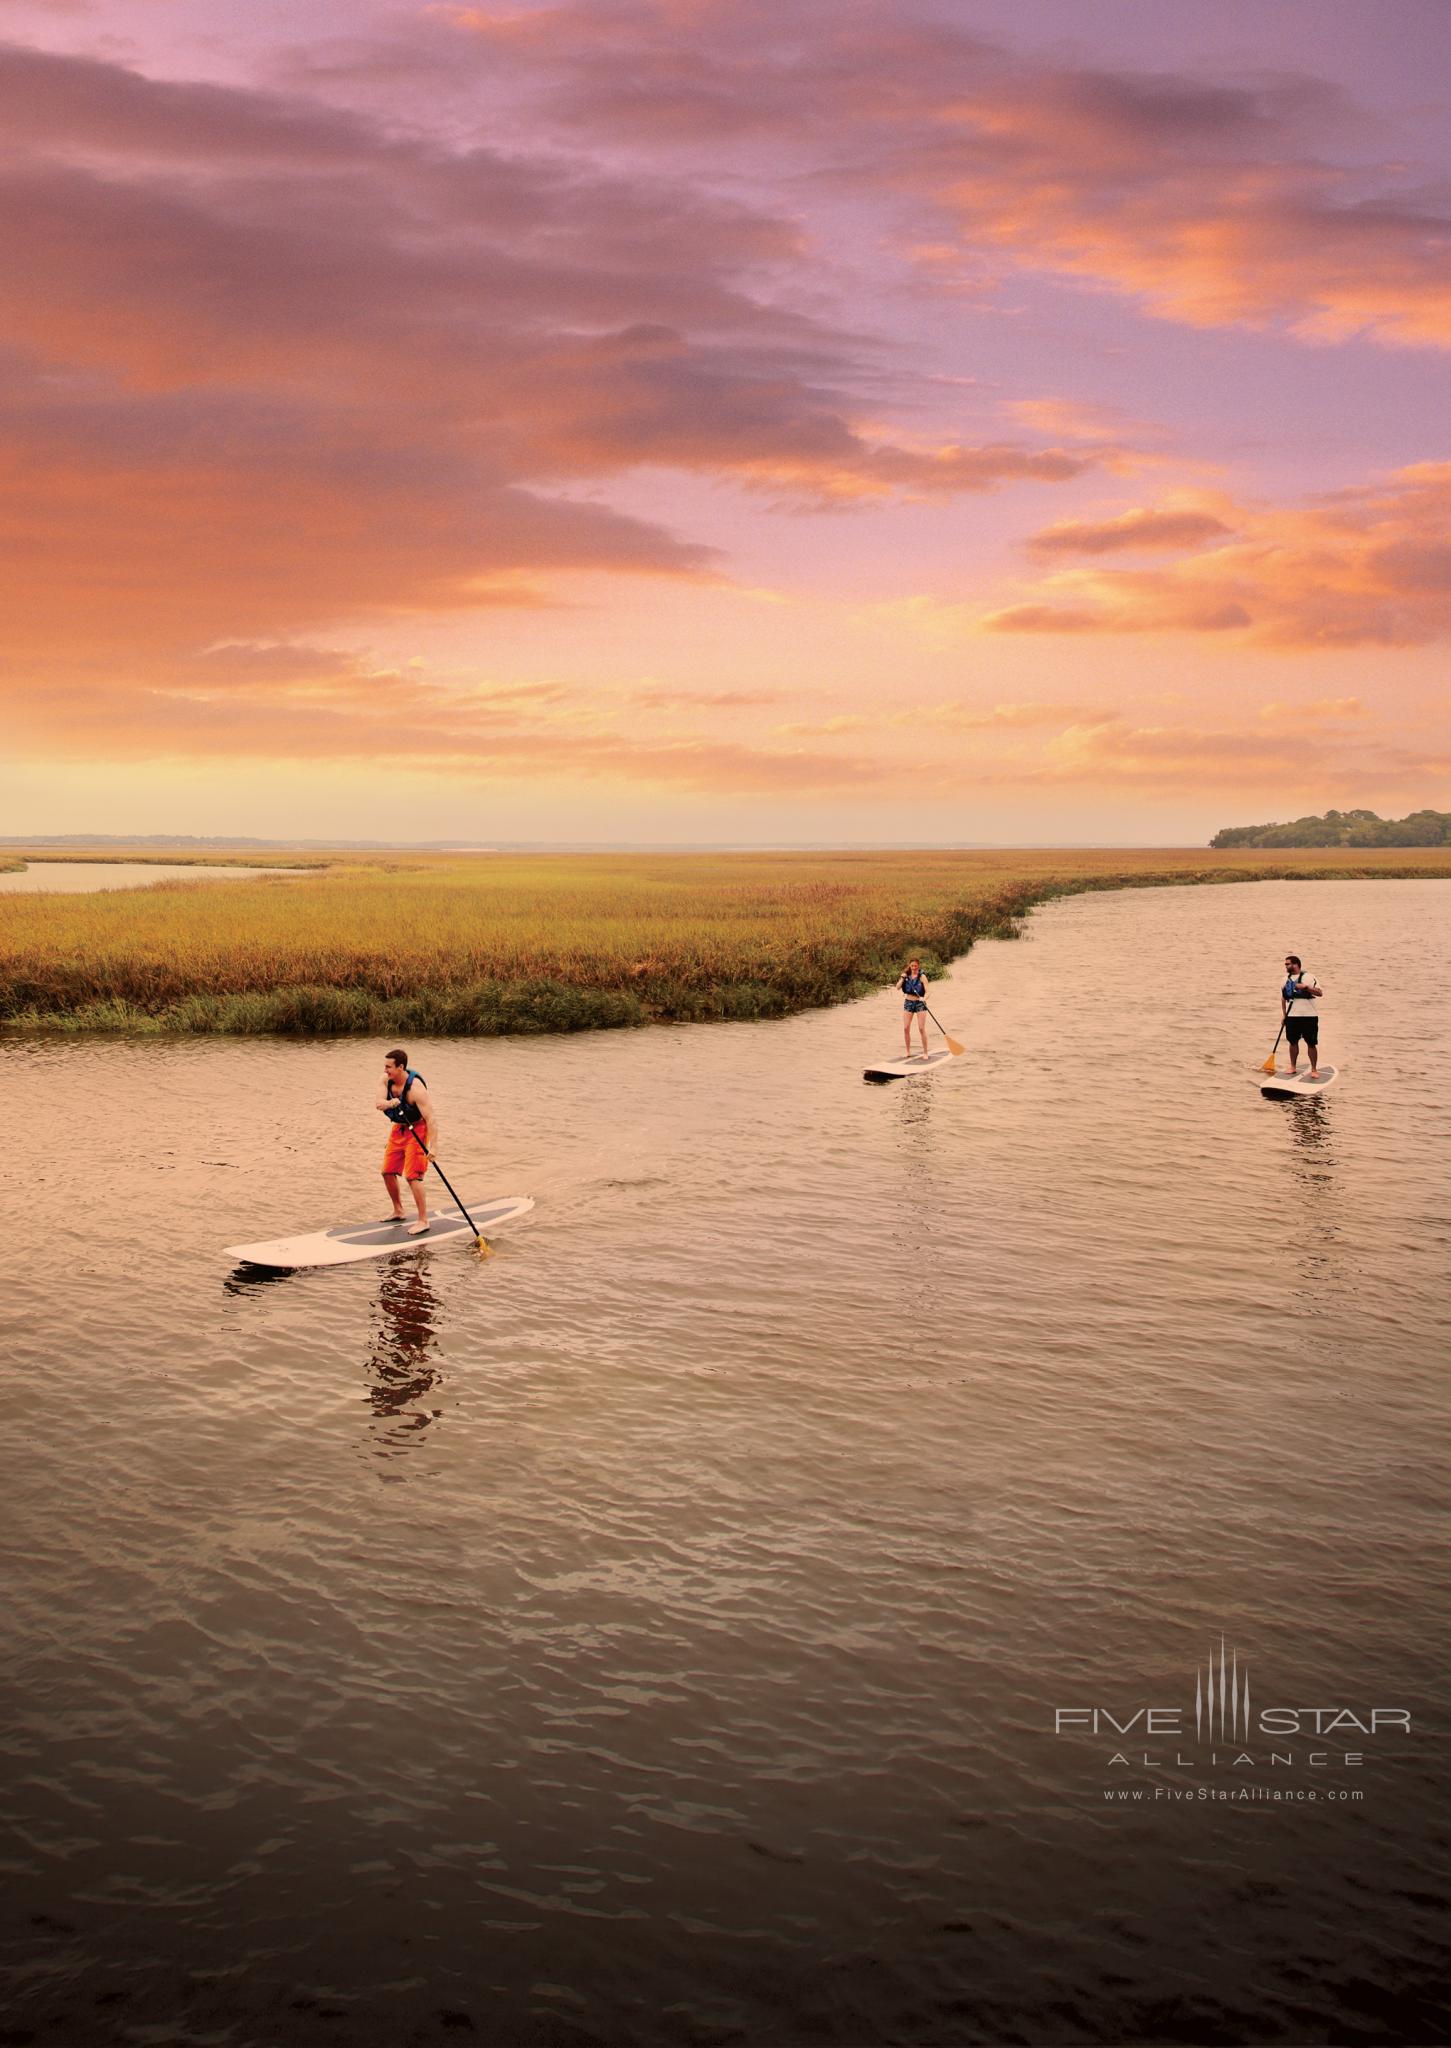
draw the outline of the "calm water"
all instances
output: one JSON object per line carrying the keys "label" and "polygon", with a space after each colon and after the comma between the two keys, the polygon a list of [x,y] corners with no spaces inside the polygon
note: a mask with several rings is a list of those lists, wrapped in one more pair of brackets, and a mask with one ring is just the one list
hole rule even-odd
{"label": "calm water", "polygon": [[[9,2043],[551,2043],[1424,2042],[1446,2038],[1445,1608],[1451,985],[1447,884],[1398,881],[1132,892],[1048,906],[1022,943],[979,947],[933,1001],[972,1054],[937,1076],[870,1089],[859,1068],[898,1043],[894,996],[783,1023],[413,1047],[445,1116],[445,1161],[462,1192],[532,1192],[539,1206],[482,1261],[459,1247],[280,1280],[230,1278],[220,1245],[379,1212],[373,1046],[49,1041],[3,1048],[22,1143],[12,1176],[4,1701]],[[1409,1711],[1412,1730],[1222,1742],[1194,1737],[1194,1677],[1221,1641],[1249,1669],[1253,1702]],[[1280,957],[1291,945],[1326,986],[1325,1051],[1345,1075],[1321,1102],[1266,1104],[1249,1082],[1275,1031]],[[1187,1738],[1054,1731],[1055,1708],[1183,1709]]]}
{"label": "calm water", "polygon": [[0,871],[0,891],[23,893],[81,893],[151,886],[164,881],[253,880],[263,876],[299,874],[304,870],[269,867],[234,867],[138,862],[32,862],[22,871]]}

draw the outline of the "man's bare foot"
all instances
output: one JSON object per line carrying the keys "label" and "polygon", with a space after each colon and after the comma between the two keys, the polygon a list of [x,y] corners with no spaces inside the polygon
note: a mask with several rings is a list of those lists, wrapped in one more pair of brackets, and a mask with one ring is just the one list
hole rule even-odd
{"label": "man's bare foot", "polygon": [[427,1220],[418,1220],[408,1226],[408,1234],[417,1236],[425,1233],[429,1230],[430,1226]]}

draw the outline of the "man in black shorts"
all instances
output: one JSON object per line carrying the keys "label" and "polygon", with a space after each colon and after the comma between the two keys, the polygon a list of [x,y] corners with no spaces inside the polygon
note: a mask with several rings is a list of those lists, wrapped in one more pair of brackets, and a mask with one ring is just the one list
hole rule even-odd
{"label": "man in black shorts", "polygon": [[1286,978],[1281,991],[1282,1013],[1292,1075],[1296,1073],[1300,1046],[1303,1041],[1308,1056],[1310,1077],[1318,1079],[1318,1011],[1323,991],[1313,976],[1305,973],[1300,958],[1292,955],[1285,958]]}

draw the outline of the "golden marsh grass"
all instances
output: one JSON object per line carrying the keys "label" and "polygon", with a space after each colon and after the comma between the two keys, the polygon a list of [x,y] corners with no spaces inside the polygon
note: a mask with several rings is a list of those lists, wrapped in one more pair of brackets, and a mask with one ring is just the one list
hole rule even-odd
{"label": "golden marsh grass", "polygon": [[242,863],[329,865],[315,873],[230,886],[173,881],[123,893],[54,895],[0,894],[0,1020],[10,1028],[248,1033],[290,1032],[459,1033],[577,1029],[668,1020],[774,1016],[847,999],[894,980],[908,952],[920,953],[929,973],[985,935],[1009,936],[1032,903],[1083,890],[1278,878],[1451,876],[1451,848],[1407,851],[1141,849],[540,855],[246,854]]}

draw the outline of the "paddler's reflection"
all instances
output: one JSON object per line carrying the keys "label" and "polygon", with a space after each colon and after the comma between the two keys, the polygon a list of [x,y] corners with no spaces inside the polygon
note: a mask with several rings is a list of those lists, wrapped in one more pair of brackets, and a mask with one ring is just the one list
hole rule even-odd
{"label": "paddler's reflection", "polygon": [[939,1262],[934,1256],[940,1227],[939,1180],[940,1168],[939,1149],[932,1119],[936,1092],[933,1080],[923,1075],[895,1085],[896,1129],[903,1169],[895,1180],[891,1237],[904,1256],[879,1267],[874,1284],[889,1299],[902,1287],[902,1312],[910,1318],[931,1313],[925,1304],[935,1296]]}
{"label": "paddler's reflection", "polygon": [[1292,1143],[1281,1156],[1291,1193],[1284,1207],[1285,1222],[1281,1247],[1311,1290],[1324,1290],[1342,1263],[1333,1105],[1320,1098],[1296,1099],[1283,1104]]}
{"label": "paddler's reflection", "polygon": [[919,1081],[909,1080],[906,1086],[897,1088],[896,1099],[899,1127],[909,1135],[914,1146],[919,1145],[929,1130],[935,1091],[931,1080],[923,1079]]}
{"label": "paddler's reflection", "polygon": [[440,1307],[424,1269],[411,1265],[385,1271],[379,1289],[378,1313],[368,1357],[368,1399],[376,1417],[387,1424],[380,1448],[396,1446],[408,1437],[426,1429],[438,1416],[438,1408],[424,1405],[442,1382],[442,1373],[430,1360],[437,1341]]}
{"label": "paddler's reflection", "polygon": [[[1328,1105],[1320,1097],[1294,1100],[1285,1106],[1289,1112],[1291,1136],[1296,1145],[1312,1152],[1322,1151],[1330,1145],[1333,1135],[1332,1125],[1327,1121]],[[1334,1162],[1327,1158],[1322,1164],[1329,1165]]]}

